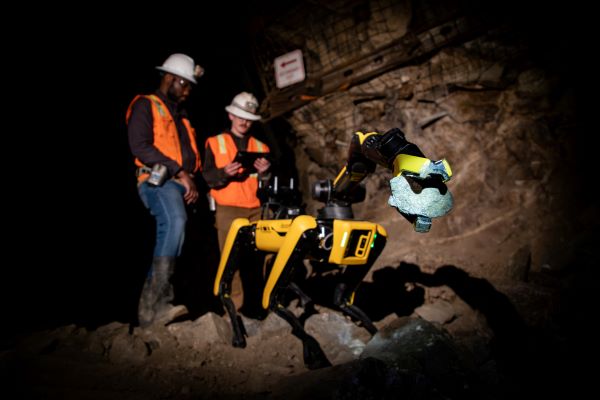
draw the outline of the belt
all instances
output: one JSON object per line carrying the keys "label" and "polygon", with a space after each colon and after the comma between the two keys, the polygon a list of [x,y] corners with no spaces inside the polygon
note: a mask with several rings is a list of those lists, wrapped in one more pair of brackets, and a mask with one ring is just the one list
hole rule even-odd
{"label": "belt", "polygon": [[[140,167],[136,169],[136,177],[140,177],[142,175],[147,174],[151,174],[152,170],[151,168],[144,166],[145,167]],[[179,179],[174,176],[170,178],[172,179],[177,180]],[[194,177],[194,174],[190,174],[191,177]]]}

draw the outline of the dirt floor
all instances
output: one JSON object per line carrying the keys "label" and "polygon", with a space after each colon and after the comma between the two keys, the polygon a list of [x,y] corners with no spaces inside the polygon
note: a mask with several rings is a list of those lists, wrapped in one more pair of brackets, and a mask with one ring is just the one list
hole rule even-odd
{"label": "dirt floor", "polygon": [[[235,348],[230,345],[231,331],[227,318],[210,312],[194,320],[187,320],[145,330],[123,323],[115,322],[90,330],[74,324],[21,336],[0,352],[0,373],[16,399],[154,399],[305,398],[300,393],[310,387],[338,385],[340,372],[358,358],[365,345],[371,340],[370,335],[337,312],[317,306],[319,313],[306,320],[307,331],[316,337],[334,367],[327,369],[329,374],[315,382],[315,372],[304,366],[302,345],[285,322],[274,314],[261,321],[244,318],[248,335],[246,349]],[[499,388],[512,380],[506,369],[522,372],[527,368],[528,390],[559,393],[551,382],[565,382],[573,376],[557,364],[568,363],[574,372],[579,369],[576,355],[585,349],[583,333],[575,333],[575,325],[581,323],[581,316],[566,307],[576,300],[580,311],[585,309],[585,294],[574,289],[573,277],[536,274],[527,283],[494,286],[482,280],[469,280],[469,285],[439,286],[419,283],[407,286],[408,293],[429,298],[427,303],[414,308],[411,317],[429,320],[449,334],[488,386],[485,398],[505,398]],[[398,313],[392,313],[375,323],[380,330],[398,318]],[[341,398],[323,390],[321,398]],[[292,303],[291,307],[297,315],[303,311]],[[349,398],[380,398],[358,395]],[[576,277],[580,289],[585,282]],[[537,386],[542,380],[547,390]]]}

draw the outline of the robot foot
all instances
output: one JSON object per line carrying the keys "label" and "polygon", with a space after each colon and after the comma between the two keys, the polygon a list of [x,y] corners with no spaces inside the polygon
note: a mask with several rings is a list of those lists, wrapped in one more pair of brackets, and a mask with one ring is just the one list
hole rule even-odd
{"label": "robot foot", "polygon": [[332,365],[321,348],[318,342],[312,337],[308,335],[302,339],[303,344],[304,362],[308,369],[313,370],[322,368],[332,366]]}
{"label": "robot foot", "polygon": [[234,335],[233,333],[232,343],[233,347],[242,348],[246,348],[246,343],[245,336],[247,335],[245,329],[243,322],[240,316],[236,316],[237,323],[233,325],[233,329]]}

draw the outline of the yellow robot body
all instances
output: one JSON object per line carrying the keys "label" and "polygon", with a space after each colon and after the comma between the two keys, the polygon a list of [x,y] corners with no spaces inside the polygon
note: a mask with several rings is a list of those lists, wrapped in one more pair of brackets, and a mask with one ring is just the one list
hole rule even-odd
{"label": "yellow robot body", "polygon": [[238,218],[233,221],[231,225],[224,245],[223,250],[219,264],[216,277],[214,284],[213,292],[215,296],[219,295],[220,287],[221,282],[226,265],[229,256],[237,235],[240,228],[250,225],[249,219],[243,218]]}
{"label": "yellow robot body", "polygon": [[304,232],[317,227],[317,223],[314,217],[306,215],[302,215],[294,219],[287,234],[284,238],[280,248],[274,261],[273,266],[269,275],[263,292],[262,305],[264,309],[268,309],[271,299],[271,295],[283,271],[286,266],[291,255]]}
{"label": "yellow robot body", "polygon": [[288,233],[292,225],[292,219],[286,219],[284,220],[261,220],[256,223],[255,240],[257,249],[268,252],[278,252],[284,242],[286,234]]}
{"label": "yellow robot body", "polygon": [[377,235],[387,236],[385,229],[380,225],[372,222],[347,220],[334,220],[333,225],[333,241],[331,247],[331,252],[329,258],[329,262],[333,264],[348,265],[359,265],[366,264],[369,254]]}
{"label": "yellow robot body", "polygon": [[[232,344],[236,347],[246,347],[244,326],[230,297],[233,275],[240,268],[255,268],[250,257],[258,250],[276,255],[266,273],[260,304],[264,309],[274,312],[290,324],[293,334],[303,341],[304,362],[311,370],[331,365],[317,341],[304,330],[303,321],[285,307],[286,292],[292,291],[297,295],[305,309],[315,311],[312,301],[293,280],[293,270],[305,260],[314,260],[340,268],[332,298],[334,306],[358,323],[373,335],[378,331],[368,316],[353,304],[356,290],[383,250],[387,241],[387,233],[383,226],[373,222],[354,220],[351,205],[366,199],[360,182],[380,165],[393,171],[394,177],[390,182],[391,196],[387,203],[393,206],[420,232],[428,232],[432,218],[444,215],[451,209],[451,196],[442,207],[436,206],[448,191],[445,183],[453,177],[450,165],[445,159],[434,161],[427,158],[416,145],[407,141],[402,131],[396,128],[382,134],[375,132],[356,132],[351,141],[346,162],[334,180],[319,181],[313,189],[313,198],[325,204],[316,217],[289,212],[289,199],[283,196],[274,203],[282,207],[275,210],[273,219],[261,220],[251,223],[245,218],[236,219],[232,224],[224,245],[214,285],[214,294],[219,296],[229,316],[233,331]],[[401,186],[408,178],[419,183],[421,190],[416,192],[410,185]],[[429,195],[436,190],[440,196]],[[268,202],[265,210],[272,210]],[[278,219],[277,215],[287,219]]]}

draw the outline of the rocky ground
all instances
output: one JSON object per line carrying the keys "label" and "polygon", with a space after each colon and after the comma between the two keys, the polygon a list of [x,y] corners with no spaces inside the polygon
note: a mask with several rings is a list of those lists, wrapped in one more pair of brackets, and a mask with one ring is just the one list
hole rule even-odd
{"label": "rocky ground", "polygon": [[[400,310],[375,322],[380,331],[372,340],[368,333],[335,311],[317,305],[319,313],[307,319],[305,327],[318,341],[333,366],[311,371],[304,365],[302,345],[285,322],[272,313],[263,321],[244,319],[248,336],[245,350],[230,346],[231,330],[226,318],[210,312],[194,320],[187,320],[145,330],[116,321],[93,330],[71,325],[25,335],[3,349],[0,355],[0,369],[5,385],[16,398],[55,399],[205,399],[254,398],[265,399],[338,398],[350,399],[373,398],[486,398],[495,399],[512,397],[518,393],[553,395],[579,390],[574,384],[579,378],[578,353],[585,350],[586,333],[574,333],[585,304],[578,303],[576,310],[567,307],[583,293],[572,290],[584,283],[545,273],[531,275],[528,282],[506,285],[473,278],[450,266],[432,275],[420,273],[407,264],[385,272],[387,278],[402,273],[413,282],[405,284],[405,295],[427,299],[404,316]],[[360,294],[367,295],[376,287],[366,282]],[[303,311],[292,301],[290,308],[299,316]]]}

